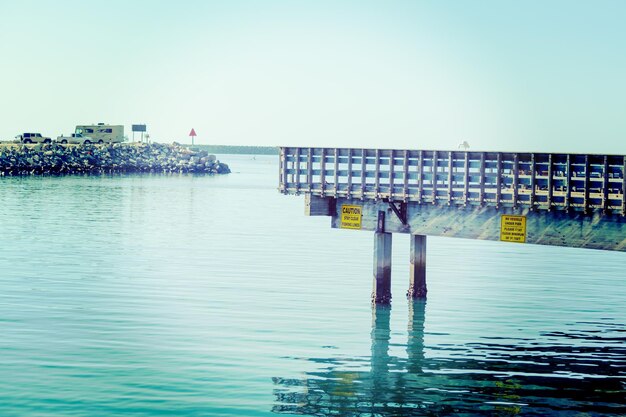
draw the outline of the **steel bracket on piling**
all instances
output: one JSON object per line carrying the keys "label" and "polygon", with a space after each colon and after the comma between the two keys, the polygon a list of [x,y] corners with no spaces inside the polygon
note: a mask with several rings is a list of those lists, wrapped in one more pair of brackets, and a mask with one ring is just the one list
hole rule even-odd
{"label": "steel bracket on piling", "polygon": [[407,214],[407,204],[402,202],[399,203],[399,208],[395,206],[397,205],[392,201],[387,200],[388,203],[390,207],[404,226],[408,225]]}

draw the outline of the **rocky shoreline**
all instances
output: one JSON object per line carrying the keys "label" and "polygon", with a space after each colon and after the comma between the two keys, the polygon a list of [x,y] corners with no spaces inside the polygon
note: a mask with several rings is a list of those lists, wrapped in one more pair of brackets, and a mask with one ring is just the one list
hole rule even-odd
{"label": "rocky shoreline", "polygon": [[226,174],[231,172],[227,164],[220,162],[215,156],[201,150],[192,150],[176,143],[170,144],[133,144],[118,143],[99,145],[94,144],[80,145],[45,144],[8,146],[0,149],[0,176],[47,175],[86,174],[141,173],[182,173],[205,174]]}

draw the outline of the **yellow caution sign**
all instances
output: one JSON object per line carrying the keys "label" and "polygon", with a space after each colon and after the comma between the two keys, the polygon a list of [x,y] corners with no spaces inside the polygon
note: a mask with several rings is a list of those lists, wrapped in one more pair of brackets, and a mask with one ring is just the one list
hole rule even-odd
{"label": "yellow caution sign", "polygon": [[526,217],[518,215],[501,215],[501,225],[500,240],[509,242],[524,243],[526,242]]}
{"label": "yellow caution sign", "polygon": [[341,220],[340,227],[347,229],[361,229],[362,219],[362,206],[352,205],[343,205],[341,209]]}

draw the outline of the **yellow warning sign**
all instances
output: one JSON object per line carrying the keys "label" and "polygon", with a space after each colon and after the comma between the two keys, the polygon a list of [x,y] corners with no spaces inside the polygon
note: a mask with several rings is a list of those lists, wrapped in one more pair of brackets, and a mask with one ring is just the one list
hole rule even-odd
{"label": "yellow warning sign", "polygon": [[525,243],[526,239],[526,217],[517,215],[501,215],[501,225],[500,240],[503,241],[521,243]]}
{"label": "yellow warning sign", "polygon": [[343,205],[341,211],[341,223],[339,227],[349,229],[361,229],[362,219],[362,206],[352,205]]}

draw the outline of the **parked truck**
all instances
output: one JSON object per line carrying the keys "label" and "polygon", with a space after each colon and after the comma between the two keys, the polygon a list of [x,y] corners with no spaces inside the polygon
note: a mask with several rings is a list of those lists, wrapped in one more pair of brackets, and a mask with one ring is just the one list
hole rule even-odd
{"label": "parked truck", "polygon": [[93,139],[92,138],[87,136],[83,136],[82,134],[75,134],[75,133],[68,136],[66,136],[62,135],[58,137],[57,137],[56,141],[57,143],[68,144],[88,144],[93,143]]}

